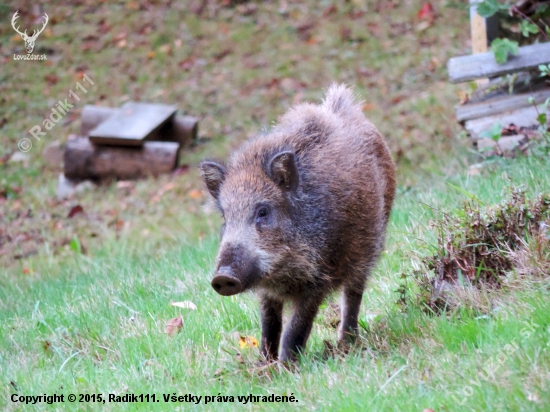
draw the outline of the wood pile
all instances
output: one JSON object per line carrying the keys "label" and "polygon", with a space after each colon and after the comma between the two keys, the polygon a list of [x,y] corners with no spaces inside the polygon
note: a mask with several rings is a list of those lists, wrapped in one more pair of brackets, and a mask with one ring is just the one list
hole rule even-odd
{"label": "wood pile", "polygon": [[80,135],[71,135],[65,145],[64,158],[64,174],[67,179],[77,180],[134,179],[150,176],[157,176],[171,171],[177,166],[179,150],[189,144],[197,137],[198,120],[192,116],[178,115],[176,106],[144,103],[129,102],[118,108],[112,108],[87,105],[83,110]]}
{"label": "wood pile", "polygon": [[[503,64],[497,63],[492,52],[488,51],[488,45],[495,37],[495,18],[483,19],[476,12],[476,1],[471,1],[472,6],[471,13],[472,46],[474,54],[451,58],[448,63],[449,80],[454,83],[476,80],[477,90],[456,107],[457,120],[463,125],[477,147],[486,154],[502,154],[526,146],[531,138],[536,137],[537,117],[548,110],[543,103],[550,98],[550,82],[537,73],[538,67],[550,63],[550,43],[538,43],[521,47],[517,55],[510,56],[507,62]],[[500,124],[502,128],[502,137],[497,141],[485,135],[496,124]],[[550,115],[546,117],[550,120]]]}

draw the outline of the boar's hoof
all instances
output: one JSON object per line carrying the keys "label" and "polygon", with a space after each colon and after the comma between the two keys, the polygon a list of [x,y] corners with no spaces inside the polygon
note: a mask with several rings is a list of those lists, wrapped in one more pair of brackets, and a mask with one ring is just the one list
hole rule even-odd
{"label": "boar's hoof", "polygon": [[240,281],[236,278],[229,275],[224,274],[222,275],[218,275],[214,277],[211,283],[213,288],[221,295],[225,296],[229,296],[237,294],[242,291],[242,285]]}

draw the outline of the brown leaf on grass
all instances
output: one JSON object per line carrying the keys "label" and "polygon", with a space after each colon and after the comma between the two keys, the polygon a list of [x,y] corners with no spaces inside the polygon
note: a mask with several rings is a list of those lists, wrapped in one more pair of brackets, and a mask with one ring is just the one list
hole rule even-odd
{"label": "brown leaf on grass", "polygon": [[58,83],[59,79],[57,75],[53,74],[46,74],[44,78],[49,85],[54,85]]}
{"label": "brown leaf on grass", "polygon": [[126,39],[127,35],[127,33],[123,31],[123,32],[118,33],[113,39],[113,43],[116,43],[124,39]]}
{"label": "brown leaf on grass", "polygon": [[189,192],[189,196],[193,199],[201,199],[203,196],[202,191],[198,189],[193,189]]}
{"label": "brown leaf on grass", "polygon": [[83,207],[79,204],[71,208],[67,216],[69,218],[71,218],[80,213],[84,213],[84,211]]}
{"label": "brown leaf on grass", "polygon": [[363,111],[368,111],[372,110],[376,108],[376,106],[373,102],[369,102],[367,103],[363,103],[362,108]]}
{"label": "brown leaf on grass", "polygon": [[169,335],[174,335],[180,332],[183,326],[183,320],[181,316],[170,319],[165,326],[165,333]]}
{"label": "brown leaf on grass", "polygon": [[335,13],[337,13],[338,9],[337,9],[336,5],[332,4],[323,10],[323,14],[322,15],[323,17],[327,17]]}
{"label": "brown leaf on grass", "polygon": [[219,52],[214,55],[214,60],[217,62],[221,61],[223,58],[227,56],[233,52],[233,50],[229,48],[226,48]]}
{"label": "brown leaf on grass", "polygon": [[312,38],[312,34],[313,30],[315,27],[315,22],[311,21],[305,21],[296,25],[295,28],[298,38],[303,41],[306,42]]}
{"label": "brown leaf on grass", "polygon": [[171,55],[172,53],[172,48],[170,44],[164,44],[159,47],[159,51],[166,54]]}
{"label": "brown leaf on grass", "polygon": [[169,182],[165,184],[164,184],[151,199],[150,203],[158,203],[161,199],[165,192],[172,190],[177,186],[174,182]]}
{"label": "brown leaf on grass", "polygon": [[435,14],[434,10],[432,6],[429,2],[425,2],[422,6],[417,15],[419,19],[428,21],[431,25],[435,19]]}

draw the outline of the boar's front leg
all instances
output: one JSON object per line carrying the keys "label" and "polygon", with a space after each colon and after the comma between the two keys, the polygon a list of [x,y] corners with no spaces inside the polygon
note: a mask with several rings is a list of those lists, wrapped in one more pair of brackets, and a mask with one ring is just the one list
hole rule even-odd
{"label": "boar's front leg", "polygon": [[293,314],[285,330],[282,341],[282,349],[280,358],[283,362],[295,360],[297,355],[304,349],[308,338],[312,328],[313,322],[323,298],[323,296],[317,296],[303,297],[293,303]]}
{"label": "boar's front leg", "polygon": [[276,360],[278,354],[279,342],[282,329],[282,321],[283,303],[280,301],[272,299],[264,295],[261,299],[261,322],[262,326],[261,349],[261,354],[267,360]]}

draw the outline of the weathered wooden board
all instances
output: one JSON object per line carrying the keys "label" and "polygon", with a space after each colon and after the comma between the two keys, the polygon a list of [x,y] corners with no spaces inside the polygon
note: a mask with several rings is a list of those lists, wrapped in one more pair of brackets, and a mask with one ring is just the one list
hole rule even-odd
{"label": "weathered wooden board", "polygon": [[542,90],[546,90],[550,89],[550,85],[544,77],[541,77],[528,72],[519,72],[491,79],[488,84],[477,88],[468,98],[468,104],[490,101],[490,99],[506,97],[511,94],[534,93]]}
{"label": "weathered wooden board", "polygon": [[479,151],[483,154],[487,156],[495,154],[504,154],[513,150],[518,147],[519,147],[528,142],[528,140],[525,135],[519,134],[520,135],[504,136],[499,139],[498,143],[493,140],[489,138],[482,138],[477,141],[477,147]]}
{"label": "weathered wooden board", "polygon": [[496,63],[493,53],[489,52],[451,58],[447,65],[450,83],[458,83],[485,77],[494,77],[522,70],[527,70],[535,68],[542,64],[546,64],[550,63],[550,42],[536,44],[520,47],[518,55],[514,56],[510,54],[508,62],[501,64]]}
{"label": "weathered wooden board", "polygon": [[100,124],[115,114],[119,113],[121,109],[119,108],[115,108],[99,106],[91,105],[85,105],[82,111],[81,118],[81,130],[80,134],[83,136],[89,136],[89,133],[94,129]]}
{"label": "weathered wooden board", "polygon": [[95,144],[123,146],[141,146],[147,138],[173,118],[177,110],[176,106],[144,103],[128,102],[121,107],[120,111],[101,123],[89,133],[91,142]]}
{"label": "weathered wooden board", "polygon": [[546,110],[543,105],[539,105],[536,109],[532,106],[511,111],[492,116],[466,121],[464,126],[473,140],[478,140],[481,138],[480,134],[487,130],[489,130],[494,124],[499,123],[504,127],[513,124],[519,127],[530,127],[538,124],[537,119],[538,113]]}
{"label": "weathered wooden board", "polygon": [[178,160],[179,142],[165,142],[151,141],[144,142],[142,147],[118,147],[92,144],[89,138],[80,136],[71,135],[66,143],[64,157],[64,172],[66,177],[72,179],[133,179],[150,176],[155,176],[172,171],[176,167]]}
{"label": "weathered wooden board", "polygon": [[530,106],[529,99],[531,96],[536,104],[544,103],[546,99],[550,98],[550,89],[542,90],[542,91],[513,95],[508,95],[477,103],[467,104],[461,105],[456,107],[456,112],[457,120],[462,123],[467,120],[482,118],[483,117],[495,115],[499,113],[513,110],[519,108]]}

